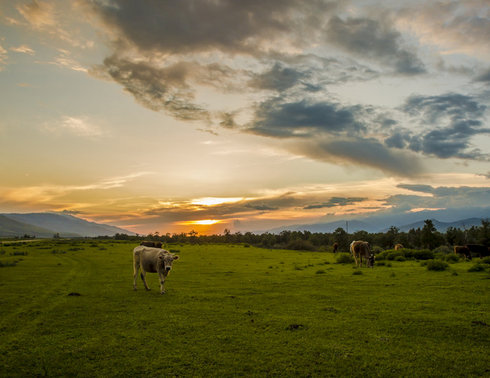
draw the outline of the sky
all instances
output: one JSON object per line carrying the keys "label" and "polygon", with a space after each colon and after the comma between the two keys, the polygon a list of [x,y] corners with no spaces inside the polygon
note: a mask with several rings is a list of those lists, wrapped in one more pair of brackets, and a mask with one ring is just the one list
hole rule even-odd
{"label": "sky", "polygon": [[189,232],[208,233],[261,231],[281,226],[314,223],[359,216],[490,206],[490,5],[487,0],[442,1],[318,0],[199,0],[134,0],[24,1],[0,0],[0,213],[64,212],[92,221],[112,224],[140,234]]}

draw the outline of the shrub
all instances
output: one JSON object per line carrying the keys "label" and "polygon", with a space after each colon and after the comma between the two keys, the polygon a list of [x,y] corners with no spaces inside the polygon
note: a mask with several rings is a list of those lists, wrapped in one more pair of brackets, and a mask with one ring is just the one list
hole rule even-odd
{"label": "shrub", "polygon": [[478,272],[485,271],[486,267],[486,266],[480,263],[478,263],[468,269],[468,272]]}
{"label": "shrub", "polygon": [[453,253],[453,249],[448,246],[443,245],[434,249],[433,252],[439,254],[439,253],[445,255]]}
{"label": "shrub", "polygon": [[431,260],[427,262],[427,268],[428,270],[437,271],[442,271],[446,270],[449,266],[446,262],[439,260]]}
{"label": "shrub", "polygon": [[489,264],[490,266],[490,256],[488,256],[484,258],[480,261],[485,264]]}
{"label": "shrub", "polygon": [[325,270],[318,270],[317,269],[316,274],[325,274],[326,273]]}
{"label": "shrub", "polygon": [[28,252],[14,252],[12,253],[11,254],[11,255],[16,256],[27,256],[28,254]]}
{"label": "shrub", "polygon": [[361,275],[364,273],[360,270],[355,270],[353,273],[353,275]]}
{"label": "shrub", "polygon": [[450,263],[455,263],[459,262],[460,258],[458,255],[454,254],[449,254],[445,256],[445,260]]}
{"label": "shrub", "polygon": [[397,257],[393,260],[401,262],[406,261],[406,258],[403,256],[395,256]]}
{"label": "shrub", "polygon": [[286,246],[286,249],[293,250],[299,250],[314,251],[315,249],[314,245],[309,241],[307,240],[298,239],[290,241]]}
{"label": "shrub", "polygon": [[339,255],[336,260],[336,263],[341,264],[349,264],[353,262],[354,260],[350,254],[343,253]]}
{"label": "shrub", "polygon": [[410,250],[410,256],[405,255],[407,256],[405,257],[412,257],[417,260],[427,260],[434,259],[434,253],[429,250],[425,249],[421,250]]}

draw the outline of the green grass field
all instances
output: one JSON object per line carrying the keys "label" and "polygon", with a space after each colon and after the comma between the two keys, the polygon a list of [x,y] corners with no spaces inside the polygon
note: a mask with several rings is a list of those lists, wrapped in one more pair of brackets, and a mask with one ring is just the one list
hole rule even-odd
{"label": "green grass field", "polygon": [[373,269],[354,269],[352,264],[336,264],[332,253],[272,250],[230,245],[174,245],[168,247],[180,255],[166,283],[167,294],[160,296],[157,274],[148,274],[147,279],[152,291],[146,292],[138,278],[138,291],[132,290],[132,249],[135,245],[124,241],[38,241],[0,246],[0,311],[0,376],[101,376],[325,376],[446,376],[455,377],[490,376],[490,276],[488,271],[468,272],[473,262],[459,262],[440,272],[430,271],[415,261],[391,262],[391,266],[377,266]]}

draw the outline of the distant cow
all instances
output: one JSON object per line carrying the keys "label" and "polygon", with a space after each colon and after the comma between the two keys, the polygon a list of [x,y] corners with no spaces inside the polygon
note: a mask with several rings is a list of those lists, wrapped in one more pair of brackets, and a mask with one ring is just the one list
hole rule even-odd
{"label": "distant cow", "polygon": [[471,260],[472,259],[470,251],[468,247],[464,246],[454,246],[454,253],[457,255],[462,255],[467,259]]}
{"label": "distant cow", "polygon": [[366,263],[366,266],[370,266],[370,261],[371,259],[374,265],[374,255],[371,253],[369,243],[364,241],[353,241],[350,245],[350,251],[354,258],[355,262],[357,266],[362,266],[363,257]]}
{"label": "distant cow", "polygon": [[338,249],[338,243],[334,243],[333,246],[333,253],[336,253]]}
{"label": "distant cow", "polygon": [[160,280],[160,293],[165,294],[164,286],[165,280],[171,270],[173,261],[178,259],[179,257],[163,249],[143,246],[134,247],[133,254],[133,264],[134,272],[133,277],[134,281],[133,286],[136,291],[136,280],[138,272],[141,268],[141,279],[142,279],[146,290],[150,290],[146,281],[146,273],[158,273]]}
{"label": "distant cow", "polygon": [[475,256],[476,255],[481,258],[485,257],[489,255],[489,248],[483,245],[473,244],[466,244],[465,247],[466,247],[469,249],[471,255],[472,252]]}
{"label": "distant cow", "polygon": [[149,247],[160,248],[162,247],[162,242],[146,241],[144,241],[140,243],[140,245]]}
{"label": "distant cow", "polygon": [[395,250],[399,250],[404,248],[405,247],[401,244],[396,244],[394,247]]}

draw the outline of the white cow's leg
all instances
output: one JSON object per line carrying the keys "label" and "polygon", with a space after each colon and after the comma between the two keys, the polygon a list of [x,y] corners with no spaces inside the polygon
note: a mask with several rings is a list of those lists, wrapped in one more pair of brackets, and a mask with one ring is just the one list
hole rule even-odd
{"label": "white cow's leg", "polygon": [[135,261],[134,260],[133,267],[133,286],[134,290],[137,290],[137,284],[136,284],[138,272],[139,270],[139,262]]}
{"label": "white cow's leg", "polygon": [[148,286],[146,279],[146,270],[145,272],[143,268],[141,268],[141,277],[144,284],[146,290],[148,291],[151,289]]}
{"label": "white cow's leg", "polygon": [[165,279],[166,278],[164,274],[160,273],[159,272],[160,284],[160,293],[163,294],[165,293],[164,287]]}

